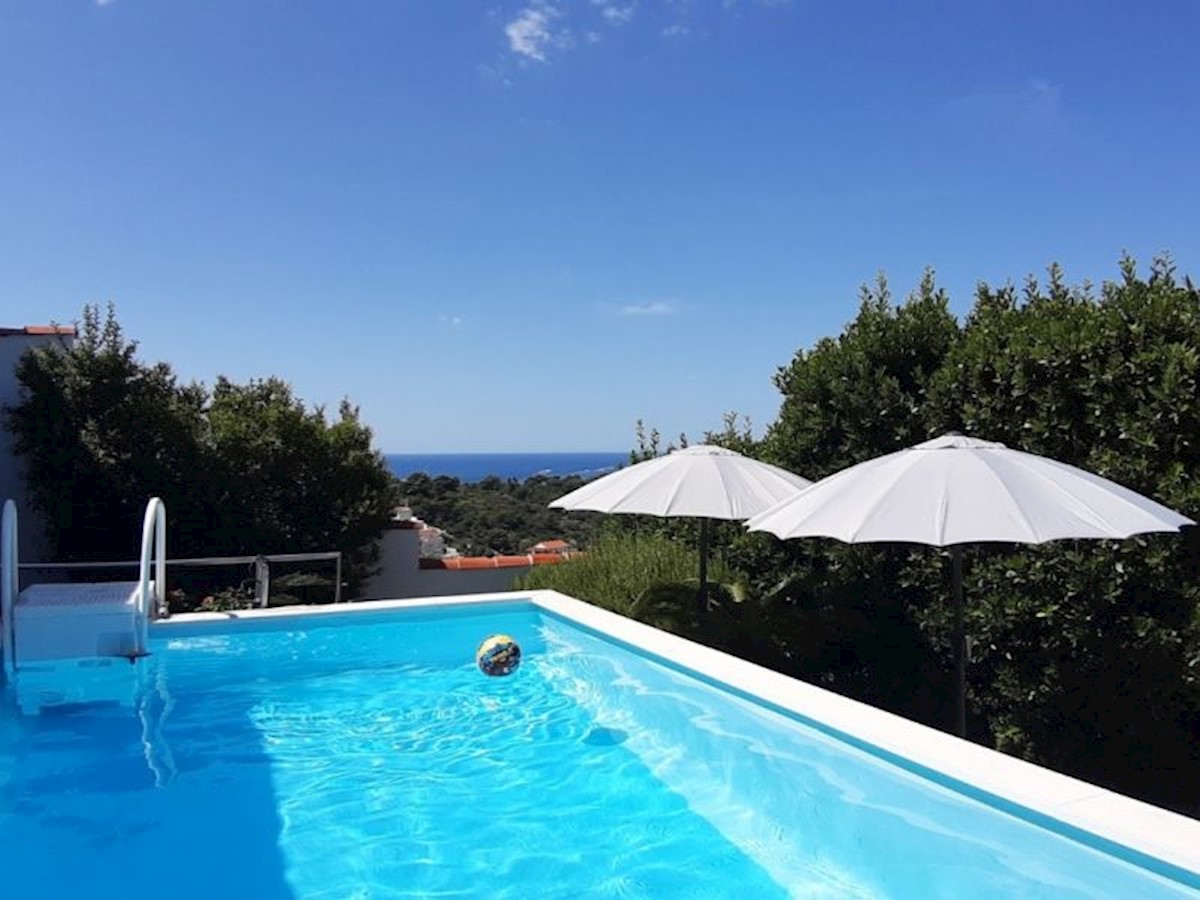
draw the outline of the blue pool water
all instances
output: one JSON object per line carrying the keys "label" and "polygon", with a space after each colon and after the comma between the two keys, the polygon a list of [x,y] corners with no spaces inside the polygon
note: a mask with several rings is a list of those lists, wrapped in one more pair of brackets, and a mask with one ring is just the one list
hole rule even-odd
{"label": "blue pool water", "polygon": [[[0,715],[0,869],[7,885],[45,897],[301,898],[554,897],[732,898],[1199,897],[1200,892],[958,794],[796,721],[752,704],[525,605],[370,613],[174,629],[155,640],[153,656],[139,667],[138,707],[79,703],[22,717],[9,704]],[[497,631],[513,635],[526,651],[520,669],[510,678],[487,679],[473,666],[473,650],[482,638]]]}

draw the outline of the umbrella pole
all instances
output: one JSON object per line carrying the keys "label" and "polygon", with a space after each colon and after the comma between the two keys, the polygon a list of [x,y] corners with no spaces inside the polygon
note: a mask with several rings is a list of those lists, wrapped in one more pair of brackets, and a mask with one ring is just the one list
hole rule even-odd
{"label": "umbrella pole", "polygon": [[707,569],[710,532],[710,520],[706,518],[701,518],[700,546],[699,591],[697,597],[697,604],[701,613],[708,611]]}
{"label": "umbrella pole", "polygon": [[954,613],[955,672],[956,688],[956,731],[959,737],[966,737],[966,642],[964,620],[963,581],[963,561],[961,544],[952,547],[952,566]]}

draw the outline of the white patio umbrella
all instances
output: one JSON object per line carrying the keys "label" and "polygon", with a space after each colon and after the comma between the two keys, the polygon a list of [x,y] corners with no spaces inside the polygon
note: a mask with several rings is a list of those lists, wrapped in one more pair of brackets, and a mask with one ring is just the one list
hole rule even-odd
{"label": "white patio umbrella", "polygon": [[709,445],[695,445],[624,468],[597,479],[551,502],[549,507],[570,510],[585,510],[622,514],[641,514],[662,517],[701,517],[700,599],[705,600],[707,589],[707,563],[710,519],[744,520],[795,494],[812,482],[784,469],[749,458],[728,449]]}
{"label": "white patio umbrella", "polygon": [[1009,448],[1002,444],[950,434],[841,470],[747,521],[749,530],[770,532],[781,538],[825,536],[848,542],[908,542],[952,547],[956,638],[957,726],[959,735],[965,735],[965,636],[963,617],[961,545],[968,543],[1007,542],[1036,544],[1059,539],[1123,539],[1140,533],[1176,531],[1195,522],[1162,505],[1116,483],[1064,463]]}

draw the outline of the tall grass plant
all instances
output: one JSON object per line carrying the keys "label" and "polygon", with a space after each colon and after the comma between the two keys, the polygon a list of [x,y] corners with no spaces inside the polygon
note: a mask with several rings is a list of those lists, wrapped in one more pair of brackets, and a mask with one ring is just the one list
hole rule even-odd
{"label": "tall grass plant", "polygon": [[[613,534],[604,537],[578,558],[557,565],[537,567],[517,582],[518,590],[552,589],[627,616],[642,618],[638,613],[639,600],[651,589],[665,584],[698,586],[699,555],[696,550],[657,534]],[[710,561],[709,578],[713,582],[729,581],[729,571],[720,561]]]}

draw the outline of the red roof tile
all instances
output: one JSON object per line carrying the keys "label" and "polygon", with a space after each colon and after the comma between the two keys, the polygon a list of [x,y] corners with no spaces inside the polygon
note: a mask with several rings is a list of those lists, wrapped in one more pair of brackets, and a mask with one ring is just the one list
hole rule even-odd
{"label": "red roof tile", "polygon": [[482,557],[463,557],[425,558],[420,559],[419,566],[424,569],[471,570],[553,564],[557,564],[580,554],[556,553],[537,553],[537,554]]}
{"label": "red roof tile", "polygon": [[9,336],[30,336],[53,335],[74,336],[76,332],[75,327],[70,325],[32,325],[21,327],[0,327],[0,337]]}

